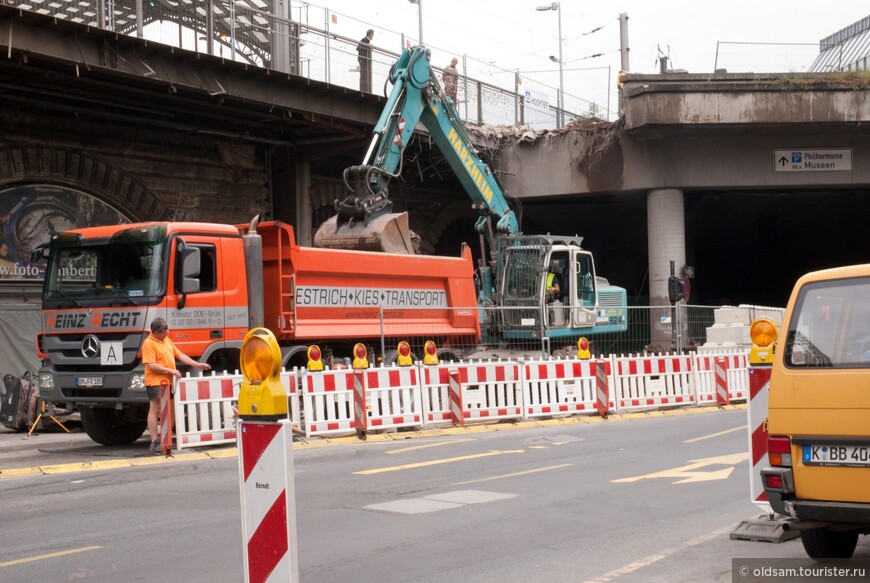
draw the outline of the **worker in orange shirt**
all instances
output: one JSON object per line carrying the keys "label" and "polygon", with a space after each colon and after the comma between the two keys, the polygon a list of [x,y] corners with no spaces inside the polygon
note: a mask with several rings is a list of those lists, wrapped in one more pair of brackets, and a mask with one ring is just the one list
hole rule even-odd
{"label": "worker in orange shirt", "polygon": [[181,373],[176,367],[176,359],[189,366],[202,370],[211,370],[210,364],[204,363],[199,363],[180,351],[168,337],[168,323],[162,318],[155,318],[150,325],[151,333],[144,341],[142,347],[142,359],[145,369],[145,382],[147,394],[149,401],[149,410],[147,418],[147,425],[150,436],[150,452],[159,454],[161,451],[160,440],[157,428],[157,423],[160,410],[160,391],[161,385],[171,386],[174,378],[181,379]]}

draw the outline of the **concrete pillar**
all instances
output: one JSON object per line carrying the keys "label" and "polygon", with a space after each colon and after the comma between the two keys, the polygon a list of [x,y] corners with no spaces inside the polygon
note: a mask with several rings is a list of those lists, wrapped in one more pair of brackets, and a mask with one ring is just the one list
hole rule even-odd
{"label": "concrete pillar", "polygon": [[311,167],[310,162],[303,160],[297,160],[295,172],[296,218],[295,233],[298,244],[304,246],[313,246],[313,237],[312,220],[313,216],[312,203],[310,194],[311,184]]}
{"label": "concrete pillar", "polygon": [[[667,284],[670,274],[670,261],[674,261],[676,275],[681,276],[681,269],[686,263],[684,206],[683,193],[677,189],[657,189],[649,192],[647,199],[650,306],[669,306]],[[666,347],[671,347],[673,330],[669,321],[662,322],[671,316],[670,310],[661,310],[662,314],[655,310],[650,319],[651,333],[651,344]]]}

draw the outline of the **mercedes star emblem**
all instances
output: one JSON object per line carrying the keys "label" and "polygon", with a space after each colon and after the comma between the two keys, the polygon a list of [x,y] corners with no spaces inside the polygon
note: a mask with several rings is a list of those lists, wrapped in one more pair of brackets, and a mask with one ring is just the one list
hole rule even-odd
{"label": "mercedes star emblem", "polygon": [[100,342],[96,335],[86,335],[82,342],[81,351],[84,357],[91,358],[98,356],[100,349]]}

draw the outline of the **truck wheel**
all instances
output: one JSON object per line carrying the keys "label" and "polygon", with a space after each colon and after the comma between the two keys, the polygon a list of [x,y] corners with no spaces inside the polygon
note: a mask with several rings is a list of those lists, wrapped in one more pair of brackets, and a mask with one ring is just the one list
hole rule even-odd
{"label": "truck wheel", "polygon": [[801,531],[801,540],[807,555],[814,559],[847,559],[851,558],[856,547],[858,536],[858,530],[836,531],[825,528],[814,528]]}
{"label": "truck wheel", "polygon": [[100,444],[110,446],[131,444],[141,437],[147,427],[147,409],[137,407],[121,410],[110,408],[84,408],[80,410],[81,421],[83,429],[92,440]]}

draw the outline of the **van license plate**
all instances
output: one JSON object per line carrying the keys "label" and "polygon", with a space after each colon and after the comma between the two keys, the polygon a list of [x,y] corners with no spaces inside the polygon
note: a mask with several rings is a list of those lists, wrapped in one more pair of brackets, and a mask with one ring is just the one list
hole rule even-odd
{"label": "van license plate", "polygon": [[76,386],[81,387],[103,387],[103,377],[76,377]]}
{"label": "van license plate", "polygon": [[855,466],[866,466],[870,467],[870,446],[840,445],[817,445],[807,444],[803,446],[803,454],[802,456],[804,465],[832,465]]}

